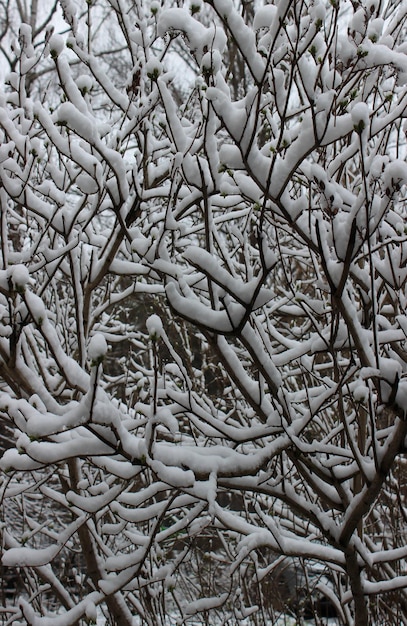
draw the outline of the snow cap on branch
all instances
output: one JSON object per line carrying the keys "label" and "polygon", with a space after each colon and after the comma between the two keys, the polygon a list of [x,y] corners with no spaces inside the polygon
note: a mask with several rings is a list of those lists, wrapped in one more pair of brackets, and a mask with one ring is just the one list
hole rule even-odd
{"label": "snow cap on branch", "polygon": [[162,332],[163,332],[163,328],[161,320],[158,315],[154,314],[147,319],[146,324],[147,330],[149,335],[152,339],[156,339],[161,336]]}
{"label": "snow cap on branch", "polygon": [[108,350],[108,346],[104,334],[98,333],[91,337],[88,347],[88,356],[92,363],[93,364],[99,364],[103,359]]}
{"label": "snow cap on branch", "polygon": [[24,292],[27,285],[30,281],[30,275],[28,270],[25,266],[21,264],[17,264],[8,268],[7,273],[7,277],[13,289],[19,292]]}

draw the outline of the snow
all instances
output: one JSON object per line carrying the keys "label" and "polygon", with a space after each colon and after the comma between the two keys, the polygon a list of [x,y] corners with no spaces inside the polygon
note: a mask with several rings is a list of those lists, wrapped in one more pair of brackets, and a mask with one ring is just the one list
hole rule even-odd
{"label": "snow", "polygon": [[[202,304],[195,298],[185,297],[179,293],[174,283],[169,282],[166,286],[166,294],[172,307],[185,318],[207,328],[213,328],[221,332],[230,332],[234,328],[226,311],[214,311]],[[241,316],[245,313],[242,307]]]}
{"label": "snow", "polygon": [[90,176],[87,172],[82,172],[76,179],[76,183],[81,191],[85,194],[96,194],[99,189],[98,181],[94,177]]}
{"label": "snow", "polygon": [[97,609],[95,603],[90,600],[88,600],[86,604],[85,613],[86,618],[91,621],[91,622],[96,623],[97,619]]}
{"label": "snow", "polygon": [[404,415],[407,415],[407,382],[404,380],[399,383],[397,390],[395,401],[396,405],[403,411]]}
{"label": "snow", "polygon": [[193,615],[199,612],[205,611],[222,606],[228,597],[228,592],[216,597],[204,598],[190,603],[186,606],[185,611],[185,615]]}
{"label": "snow", "polygon": [[224,51],[226,44],[226,36],[222,29],[212,26],[207,28],[184,10],[183,8],[170,8],[160,12],[158,19],[158,33],[163,38],[167,32],[181,31],[184,32],[191,50],[196,56],[200,63],[203,57],[205,48],[211,49],[214,48],[220,52]]}
{"label": "snow", "polygon": [[152,470],[160,480],[165,482],[175,488],[186,489],[193,486],[195,482],[195,477],[193,472],[189,470],[184,470],[177,467],[172,467],[167,464],[164,464],[157,460],[150,460],[148,463]]}
{"label": "snow", "polygon": [[173,435],[179,432],[178,423],[177,419],[173,415],[169,409],[165,407],[161,407],[163,408],[159,408],[154,418],[157,423],[161,424],[167,428]]}
{"label": "snow", "polygon": [[276,6],[272,5],[266,5],[257,9],[254,18],[253,22],[253,26],[254,30],[258,30],[264,28],[270,28],[277,16],[278,11]]}
{"label": "snow", "polygon": [[58,543],[41,549],[24,547],[13,547],[3,552],[2,563],[4,566],[19,567],[37,567],[45,565],[51,562],[62,549],[69,538],[85,521],[85,516],[79,516],[75,521],[68,525],[66,529],[61,532]]}
{"label": "snow", "polygon": [[80,112],[71,102],[64,102],[58,107],[57,114],[57,118],[60,124],[66,125],[77,133],[83,138],[88,140],[90,143],[94,143],[97,135],[93,124],[89,117]]}
{"label": "snow", "polygon": [[[72,1],[62,0],[70,35],[52,35],[43,58],[40,33],[33,44],[29,27],[23,26],[15,53],[20,56],[0,101],[0,199],[3,212],[0,282],[0,415],[14,430],[15,447],[3,452],[0,468],[8,472],[0,493],[10,539],[4,547],[3,564],[41,568],[50,575],[64,546],[76,545],[80,523],[88,525],[101,585],[74,603],[77,591],[65,590],[69,610],[56,616],[35,616],[34,602],[19,602],[29,623],[64,625],[82,619],[97,620],[108,592],[126,607],[126,593],[137,610],[143,588],[151,589],[151,603],[165,601],[179,581],[176,569],[189,580],[189,554],[180,552],[214,533],[230,547],[231,595],[214,586],[204,598],[202,588],[181,601],[187,621],[195,622],[194,614],[234,602],[242,625],[256,606],[237,606],[236,583],[250,559],[254,572],[266,575],[255,555],[267,556],[263,547],[295,557],[320,561],[341,577],[341,589],[331,590],[344,612],[348,611],[344,550],[356,550],[362,567],[366,563],[365,592],[374,593],[406,586],[404,575],[385,582],[383,563],[401,570],[407,553],[386,534],[386,545],[369,534],[369,522],[359,536],[357,514],[373,506],[379,535],[381,510],[371,496],[388,464],[402,464],[403,414],[407,412],[405,289],[406,278],[405,219],[406,150],[403,142],[407,65],[406,46],[399,34],[404,7],[373,1],[354,9],[348,1],[341,9],[337,31],[334,9],[322,0],[299,4],[287,13],[287,3],[253,3],[253,26],[232,0],[214,0],[210,3],[141,3],[125,10],[122,0],[111,0],[121,28],[115,30],[129,76],[110,75],[87,34],[97,34],[98,7],[90,8],[88,25]],[[226,62],[228,40],[237,45],[249,87],[231,85]],[[51,504],[73,512],[61,534],[43,518]],[[175,51],[180,50],[195,79],[172,85],[184,71],[168,72]],[[28,70],[34,88],[44,66],[54,77],[38,98],[25,92]],[[238,493],[244,507],[222,504],[222,495]],[[23,536],[7,509],[9,505],[18,523],[29,522]],[[376,579],[369,581],[368,572],[374,564]],[[339,549],[342,531],[348,543]],[[53,484],[60,476],[64,490]]]}
{"label": "snow", "polygon": [[46,308],[43,301],[40,297],[33,293],[28,292],[26,295],[26,303],[30,313],[37,324],[41,325],[44,319],[46,318],[47,314]]}
{"label": "snow", "polygon": [[37,567],[51,562],[55,555],[55,550],[59,551],[58,548],[51,547],[49,548],[40,549],[20,548],[12,548],[8,550],[3,554],[2,561],[3,566],[20,567]]}
{"label": "snow", "polygon": [[104,334],[98,333],[91,337],[88,347],[88,357],[93,361],[98,361],[106,355],[108,347]]}
{"label": "snow", "polygon": [[359,102],[353,106],[351,110],[351,116],[354,128],[360,135],[361,132],[369,127],[369,108],[367,104],[363,102]]}
{"label": "snow", "polygon": [[163,67],[159,60],[153,55],[152,55],[148,61],[145,67],[146,72],[148,77],[152,79],[152,80],[156,80],[162,73],[163,71]]}
{"label": "snow", "polygon": [[146,324],[147,330],[151,338],[156,338],[160,337],[163,331],[162,321],[158,315],[154,314],[147,319]]}
{"label": "snow", "polygon": [[227,168],[238,169],[243,169],[244,166],[241,153],[237,145],[229,144],[224,144],[220,146],[219,153],[219,159],[221,164]]}
{"label": "snow", "polygon": [[217,50],[213,50],[204,54],[201,61],[201,70],[204,72],[210,72],[211,74],[215,74],[220,71],[221,67],[222,59],[220,52]]}
{"label": "snow", "polygon": [[254,309],[263,306],[273,298],[274,294],[271,290],[259,286],[259,281],[255,279],[246,283],[233,277],[219,265],[215,258],[203,249],[190,245],[184,255],[192,264],[210,277],[227,292],[231,294],[237,301],[246,305],[251,304]]}
{"label": "snow", "polygon": [[25,291],[26,287],[30,282],[30,274],[28,269],[25,265],[18,264],[8,268],[7,273],[7,278],[10,282],[14,290],[21,292]]}
{"label": "snow", "polygon": [[394,189],[398,190],[401,185],[407,184],[407,163],[400,159],[395,159],[395,160],[386,165],[383,178],[384,184],[388,191],[388,195],[392,193]]}
{"label": "snow", "polygon": [[92,77],[87,74],[82,74],[76,78],[76,84],[78,88],[81,92],[90,92],[94,84]]}
{"label": "snow", "polygon": [[52,55],[59,55],[65,48],[65,42],[64,38],[60,35],[56,33],[54,33],[51,37],[49,41],[49,48]]}
{"label": "snow", "polygon": [[81,510],[93,514],[106,508],[110,503],[116,499],[121,492],[120,484],[115,486],[107,489],[102,494],[89,496],[82,496],[72,491],[68,491],[66,495],[67,502]]}

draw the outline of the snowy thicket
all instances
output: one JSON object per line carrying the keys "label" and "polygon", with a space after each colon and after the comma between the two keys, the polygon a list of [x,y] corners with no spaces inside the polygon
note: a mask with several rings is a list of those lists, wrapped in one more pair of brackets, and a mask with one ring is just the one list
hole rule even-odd
{"label": "snowy thicket", "polygon": [[407,620],[406,474],[407,428],[407,232],[406,227],[407,3],[390,0],[284,0],[269,2],[102,0],[98,2],[61,0],[47,17],[33,0],[30,11],[12,12],[8,2],[1,2],[1,47],[11,64],[0,99],[0,414],[4,448],[0,463],[2,580],[18,582],[18,599],[9,600],[3,588],[4,624],[66,625],[93,623],[99,611],[117,625],[180,623],[266,624],[288,609],[301,615],[300,600],[294,609],[275,582],[287,568],[301,571],[303,595],[310,611],[323,596],[341,624],[399,624]]}

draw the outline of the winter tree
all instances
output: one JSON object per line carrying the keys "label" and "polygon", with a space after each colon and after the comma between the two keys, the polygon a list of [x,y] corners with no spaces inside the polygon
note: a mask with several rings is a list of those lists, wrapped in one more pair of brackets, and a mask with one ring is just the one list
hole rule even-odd
{"label": "winter tree", "polygon": [[[274,2],[108,0],[31,4],[2,2],[0,50],[9,64],[0,101],[0,362],[2,618],[4,624],[67,625],[94,623],[103,615],[107,624],[274,624],[284,612],[300,620],[327,607],[340,625],[398,624],[407,622],[406,472],[407,430],[407,232],[406,228],[407,4],[391,0],[282,0]],[[294,600],[281,582],[297,575],[302,592]]]}

